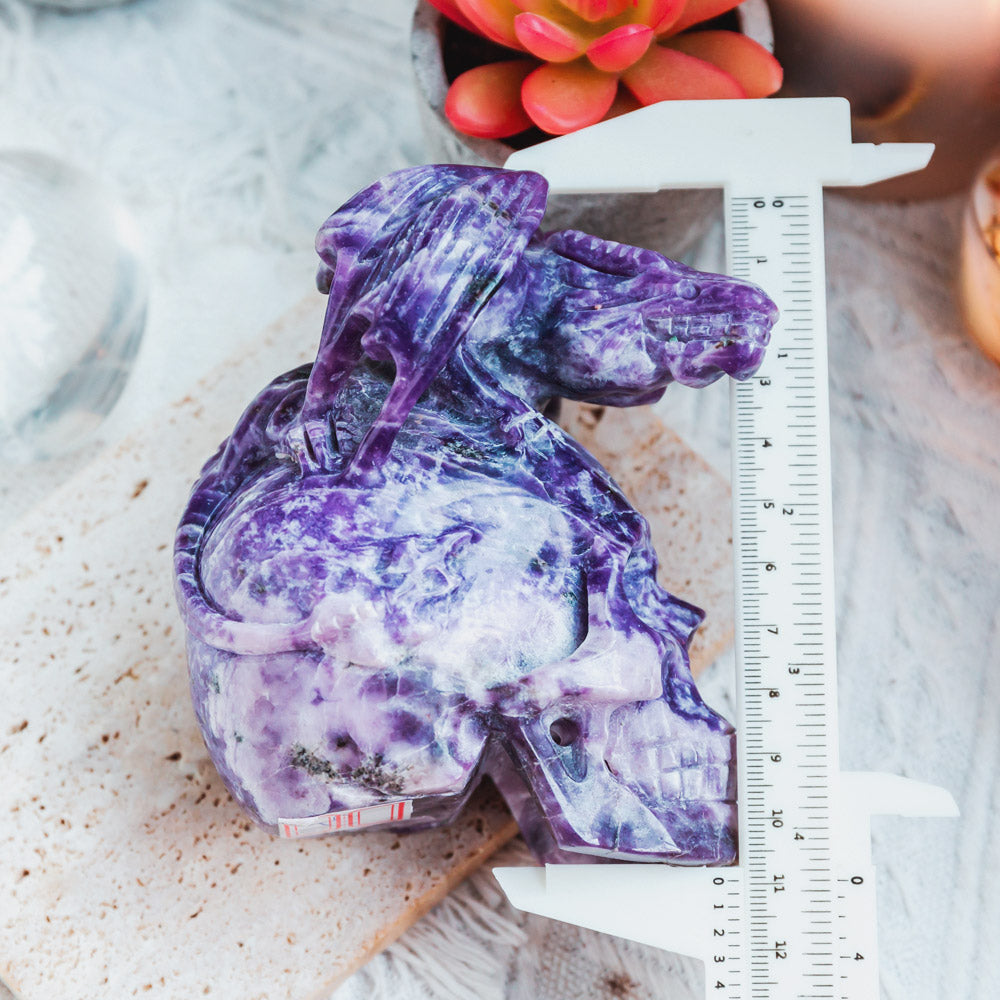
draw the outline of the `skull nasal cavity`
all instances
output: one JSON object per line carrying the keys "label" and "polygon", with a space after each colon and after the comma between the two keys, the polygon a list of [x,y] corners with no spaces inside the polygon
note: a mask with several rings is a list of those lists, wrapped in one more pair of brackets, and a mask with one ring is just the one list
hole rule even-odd
{"label": "skull nasal cavity", "polygon": [[699,286],[692,281],[687,279],[680,280],[676,287],[677,294],[682,298],[688,300],[692,300],[698,297],[700,290]]}
{"label": "skull nasal cavity", "polygon": [[579,724],[573,719],[568,717],[563,717],[556,720],[550,725],[549,732],[552,742],[561,747],[570,745],[577,740],[580,734]]}

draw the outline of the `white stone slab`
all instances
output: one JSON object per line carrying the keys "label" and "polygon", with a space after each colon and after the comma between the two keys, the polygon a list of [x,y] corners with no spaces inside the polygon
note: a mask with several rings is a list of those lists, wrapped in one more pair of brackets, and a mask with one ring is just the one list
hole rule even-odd
{"label": "white stone slab", "polygon": [[[196,471],[230,429],[251,396],[273,376],[308,359],[314,351],[324,302],[317,296],[302,305],[118,448],[100,457],[0,539],[0,663],[5,684],[0,706],[0,814],[8,821],[0,836],[0,978],[26,1000],[72,995],[76,1000],[138,996],[276,998],[320,997],[419,917],[514,833],[513,821],[495,798],[481,794],[453,828],[406,836],[378,832],[303,841],[276,840],[252,826],[226,794],[202,744],[188,698],[182,631],[172,597],[171,554],[173,531]],[[598,422],[591,413],[575,421],[599,452],[627,443],[618,478],[648,505],[657,534],[674,533],[665,574],[682,596],[724,604],[728,583],[728,492],[721,480],[652,417],[608,412]],[[722,606],[699,654],[703,663],[731,636],[731,611]],[[662,500],[669,487],[677,503]]]}

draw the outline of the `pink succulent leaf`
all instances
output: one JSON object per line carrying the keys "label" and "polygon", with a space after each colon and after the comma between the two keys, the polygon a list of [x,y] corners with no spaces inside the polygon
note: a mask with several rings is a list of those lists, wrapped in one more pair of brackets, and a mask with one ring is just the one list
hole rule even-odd
{"label": "pink succulent leaf", "polygon": [[430,4],[446,17],[461,27],[473,33],[478,33],[475,27],[462,13],[454,0],[427,0]]}
{"label": "pink succulent leaf", "polygon": [[550,20],[534,13],[520,13],[514,19],[514,26],[517,38],[523,48],[543,61],[558,63],[567,62],[580,56],[586,48],[585,40]]}
{"label": "pink succulent leaf", "polygon": [[626,24],[612,30],[599,38],[587,48],[587,56],[596,68],[611,73],[620,73],[639,60],[645,53],[653,39],[653,31],[649,26],[638,24]]}
{"label": "pink succulent leaf", "polygon": [[454,0],[460,11],[472,24],[476,33],[500,44],[520,51],[522,47],[517,39],[513,22],[518,11],[509,0]]}
{"label": "pink succulent leaf", "polygon": [[530,127],[532,123],[521,103],[521,88],[525,78],[538,66],[533,60],[517,59],[479,66],[460,75],[452,84],[446,97],[445,110],[446,117],[457,130],[467,135],[479,138],[502,138],[513,135]]}
{"label": "pink succulent leaf", "polygon": [[614,101],[605,116],[605,120],[611,119],[633,111],[643,107],[630,91],[625,86],[619,86]]}
{"label": "pink succulent leaf", "polygon": [[724,99],[746,97],[746,92],[734,77],[711,63],[658,44],[653,44],[639,62],[624,72],[621,80],[644,106],[666,100]]}
{"label": "pink succulent leaf", "polygon": [[666,43],[670,48],[711,63],[730,74],[739,82],[749,98],[764,98],[774,93],[781,87],[783,76],[782,68],[774,56],[755,41],[737,32],[718,30],[694,32],[672,38]]}
{"label": "pink succulent leaf", "polygon": [[621,14],[628,8],[634,5],[634,0],[562,0],[563,5],[577,15],[590,23],[594,23],[614,18]]}
{"label": "pink succulent leaf", "polygon": [[634,20],[652,27],[658,35],[672,27],[682,14],[685,6],[685,0],[636,0],[636,12]]}
{"label": "pink succulent leaf", "polygon": [[521,92],[523,106],[535,124],[550,134],[560,135],[594,124],[603,118],[614,102],[618,84],[615,76],[601,72],[583,59],[571,63],[544,65],[534,70],[524,81]]}
{"label": "pink succulent leaf", "polygon": [[742,0],[688,0],[679,18],[670,25],[668,29],[658,30],[657,34],[662,37],[666,34],[673,35],[685,30],[693,25],[719,16],[739,6]]}

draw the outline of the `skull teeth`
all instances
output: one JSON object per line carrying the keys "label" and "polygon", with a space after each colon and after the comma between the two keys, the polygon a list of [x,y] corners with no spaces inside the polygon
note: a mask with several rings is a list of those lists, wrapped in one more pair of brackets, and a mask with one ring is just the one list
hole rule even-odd
{"label": "skull teeth", "polygon": [[[728,801],[730,797],[729,791],[730,781],[730,767],[728,762],[709,764],[699,762],[686,766],[662,766],[653,779],[653,787],[649,789],[655,796],[664,800],[681,799],[691,801]],[[638,785],[646,785],[646,782],[637,782]]]}
{"label": "skull teeth", "polygon": [[731,803],[735,795],[734,738],[731,732],[706,730],[702,725],[688,724],[671,712],[665,702],[657,701],[644,706],[642,710],[624,719],[620,728],[615,728],[612,743],[607,749],[609,768],[616,779],[652,803],[674,802]]}
{"label": "skull teeth", "polygon": [[728,799],[728,793],[730,770],[728,765],[694,765],[662,771],[660,775],[660,795],[665,799],[679,799],[703,801],[724,801]]}
{"label": "skull teeth", "polygon": [[681,774],[679,769],[663,772],[660,778],[660,795],[666,799],[676,799],[684,797],[684,791],[682,783]]}

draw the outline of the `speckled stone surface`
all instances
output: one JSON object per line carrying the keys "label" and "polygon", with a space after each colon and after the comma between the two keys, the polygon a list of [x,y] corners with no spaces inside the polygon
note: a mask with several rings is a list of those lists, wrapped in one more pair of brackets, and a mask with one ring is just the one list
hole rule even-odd
{"label": "speckled stone surface", "polygon": [[[112,453],[103,455],[0,539],[0,596],[5,641],[0,654],[6,687],[0,715],[0,811],[9,820],[0,838],[0,976],[21,998],[50,998],[54,982],[77,998],[179,997],[303,998],[321,996],[402,931],[515,832],[513,823],[495,799],[479,797],[451,828],[399,837],[384,832],[308,841],[279,841],[254,828],[227,795],[208,759],[190,705],[180,626],[171,593],[170,541],[198,459],[227,433],[250,392],[282,367],[296,366],[313,352],[323,301],[315,296]],[[670,563],[690,567],[698,555],[707,578],[665,582],[684,594],[689,582],[711,612],[695,663],[717,652],[731,629],[726,603],[728,515],[726,486],[647,412],[647,423],[612,429],[611,419],[644,420],[635,413],[573,417],[596,450],[632,438],[618,478],[639,503],[666,484],[653,469],[668,466],[678,503],[648,510],[654,534],[670,530],[678,518],[698,519],[698,527],[683,534],[698,546]]]}

